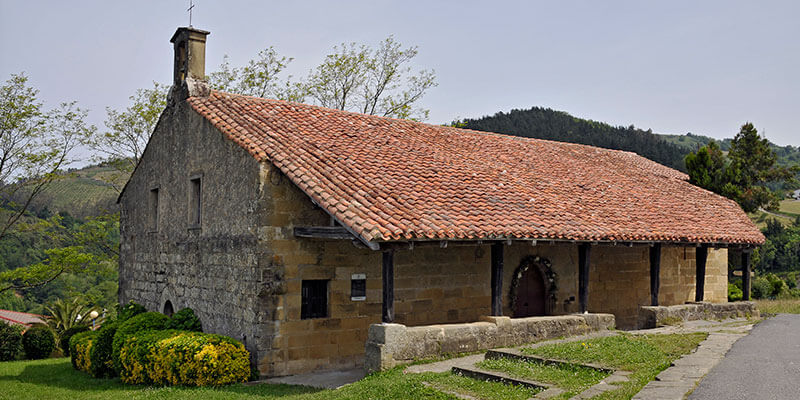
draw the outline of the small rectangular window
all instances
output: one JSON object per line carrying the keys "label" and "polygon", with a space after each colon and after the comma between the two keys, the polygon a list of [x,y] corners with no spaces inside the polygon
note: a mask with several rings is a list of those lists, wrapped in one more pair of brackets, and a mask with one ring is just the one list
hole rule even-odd
{"label": "small rectangular window", "polygon": [[200,227],[201,223],[202,204],[201,177],[198,177],[190,179],[190,194],[189,198],[190,220],[191,227]]}
{"label": "small rectangular window", "polygon": [[158,230],[158,219],[159,197],[159,188],[155,188],[150,190],[149,203],[149,223],[150,231],[154,231],[154,232]]}
{"label": "small rectangular window", "polygon": [[366,278],[365,274],[351,274],[351,301],[362,301],[366,300]]}
{"label": "small rectangular window", "polygon": [[302,287],[301,319],[324,318],[328,316],[328,280],[302,280]]}

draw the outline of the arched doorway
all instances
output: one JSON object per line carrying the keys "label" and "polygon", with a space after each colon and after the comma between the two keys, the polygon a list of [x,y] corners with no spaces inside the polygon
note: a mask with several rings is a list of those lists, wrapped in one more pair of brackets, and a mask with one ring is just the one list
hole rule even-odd
{"label": "arched doorway", "polygon": [[174,311],[173,306],[170,300],[167,300],[164,305],[163,308],[163,314],[170,317],[174,314]]}
{"label": "arched doorway", "polygon": [[512,282],[511,291],[511,310],[514,317],[521,317],[542,316],[550,314],[555,290],[555,275],[550,267],[549,261],[543,258],[530,256],[524,258],[515,272]]}

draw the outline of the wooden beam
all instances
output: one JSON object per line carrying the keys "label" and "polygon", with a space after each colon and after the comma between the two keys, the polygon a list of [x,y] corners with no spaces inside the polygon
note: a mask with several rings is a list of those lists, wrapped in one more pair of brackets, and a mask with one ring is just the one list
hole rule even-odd
{"label": "wooden beam", "polygon": [[383,293],[382,310],[382,322],[387,323],[392,323],[394,320],[394,275],[393,250],[387,250],[382,253],[382,289]]}
{"label": "wooden beam", "polygon": [[661,243],[655,243],[650,249],[650,276],[651,306],[658,306],[659,304],[658,298],[659,294],[660,282]]}
{"label": "wooden beam", "polygon": [[750,256],[750,252],[744,249],[742,252],[741,264],[742,262],[742,289],[743,293],[742,300],[746,301],[750,301],[751,287],[751,275]]}
{"label": "wooden beam", "polygon": [[491,316],[502,316],[502,284],[504,260],[504,247],[502,242],[494,242],[491,246],[491,291],[492,295],[491,310]]}
{"label": "wooden beam", "polygon": [[589,278],[590,256],[590,252],[591,244],[582,244],[578,246],[579,254],[578,276],[579,290],[579,302],[580,312],[583,313],[588,312],[588,292]]}
{"label": "wooden beam", "polygon": [[696,249],[696,292],[695,301],[700,302],[704,300],[704,287],[706,271],[706,266],[708,251],[708,245],[704,244]]}
{"label": "wooden beam", "polygon": [[329,239],[358,240],[358,238],[353,235],[345,228],[341,226],[312,226],[310,227],[294,227],[294,236],[297,237],[312,238]]}

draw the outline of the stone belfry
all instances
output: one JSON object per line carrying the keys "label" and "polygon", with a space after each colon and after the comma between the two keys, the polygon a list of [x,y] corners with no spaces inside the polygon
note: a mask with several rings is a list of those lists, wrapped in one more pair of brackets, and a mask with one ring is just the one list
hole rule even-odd
{"label": "stone belfry", "polygon": [[205,50],[206,38],[210,32],[190,27],[179,27],[170,40],[174,47],[173,85],[170,94],[170,103],[186,99],[187,97],[202,96],[207,96],[209,90],[205,80]]}

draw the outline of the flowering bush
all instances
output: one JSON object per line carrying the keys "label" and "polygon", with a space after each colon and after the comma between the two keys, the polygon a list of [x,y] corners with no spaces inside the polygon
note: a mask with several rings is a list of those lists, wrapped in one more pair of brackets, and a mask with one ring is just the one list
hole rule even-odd
{"label": "flowering bush", "polygon": [[59,339],[59,346],[61,349],[64,356],[70,356],[71,347],[70,346],[70,340],[74,335],[79,333],[88,331],[89,327],[86,325],[78,325],[70,328],[64,331],[61,335]]}
{"label": "flowering bush", "polygon": [[91,361],[90,366],[92,375],[97,378],[108,377],[112,377],[117,376],[113,367],[112,354],[112,345],[114,336],[119,325],[117,321],[105,322],[101,328],[97,331],[97,335],[92,342],[90,356]]}
{"label": "flowering bush", "polygon": [[180,330],[201,332],[203,331],[201,322],[194,312],[191,308],[183,308],[177,312],[171,317],[167,327],[169,329],[175,329]]}
{"label": "flowering bush", "polygon": [[167,324],[170,322],[170,318],[163,314],[156,312],[146,312],[134,316],[125,321],[120,323],[113,337],[111,353],[111,357],[114,369],[118,374],[122,368],[119,357],[121,348],[126,338],[138,332],[154,330],[162,330],[167,328]]}
{"label": "flowering bush", "polygon": [[241,343],[225,336],[183,331],[169,330],[144,332],[129,336],[125,341],[120,351],[121,370],[120,375],[123,382],[135,384],[147,383],[197,386],[220,385],[247,381],[250,375],[249,353]]}
{"label": "flowering bush", "polygon": [[69,342],[69,350],[73,367],[78,370],[83,371],[87,373],[91,373],[91,360],[90,356],[92,345],[92,343],[97,336],[97,331],[87,331],[73,335]]}

